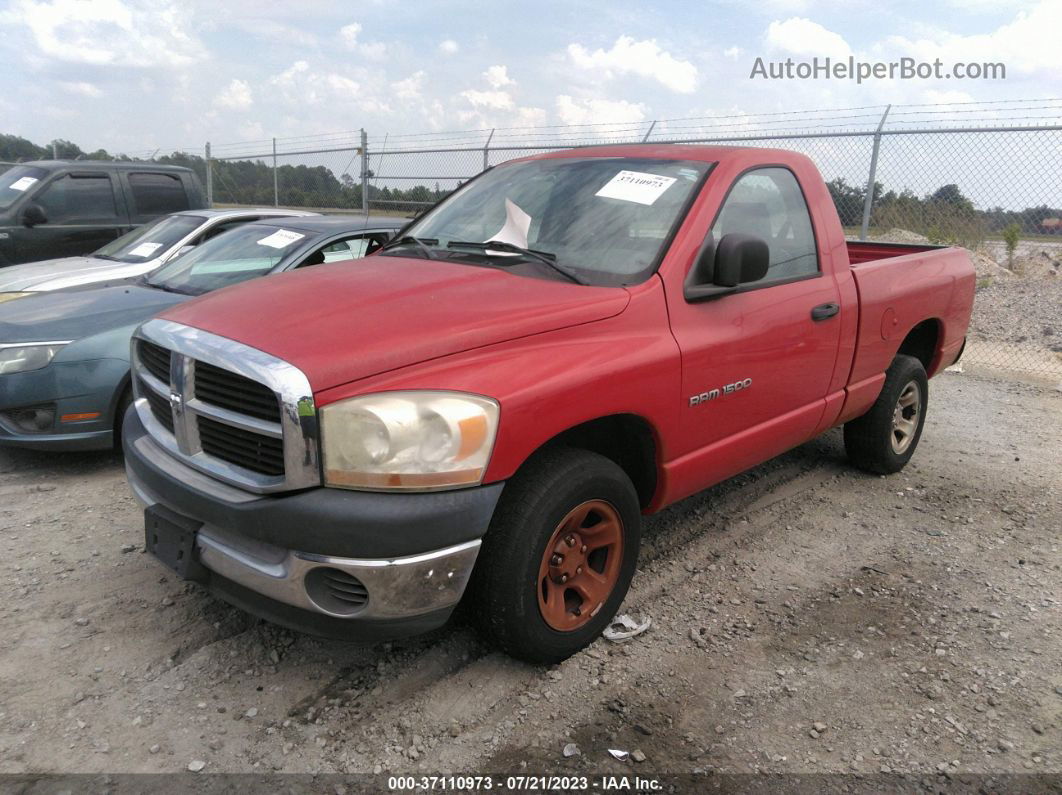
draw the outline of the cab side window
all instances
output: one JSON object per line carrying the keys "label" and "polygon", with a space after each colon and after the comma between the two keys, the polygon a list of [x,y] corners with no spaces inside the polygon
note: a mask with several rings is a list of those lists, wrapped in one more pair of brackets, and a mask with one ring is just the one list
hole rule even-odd
{"label": "cab side window", "polygon": [[350,237],[332,242],[318,249],[308,256],[298,267],[305,267],[325,262],[330,263],[358,259],[372,253],[386,241],[388,235],[381,233],[361,233]]}
{"label": "cab side window", "polygon": [[111,179],[106,173],[96,175],[65,175],[51,182],[36,200],[44,212],[48,223],[70,223],[107,220],[117,218],[117,211]]}
{"label": "cab side window", "polygon": [[160,215],[189,209],[188,196],[179,176],[175,174],[134,172],[127,175],[136,209],[137,215]]}
{"label": "cab side window", "polygon": [[768,244],[770,255],[768,271],[762,283],[818,274],[819,270],[817,251],[808,208],[795,176],[786,168],[763,168],[746,173],[735,183],[722,208],[711,232],[716,242],[729,233],[740,233],[759,237]]}

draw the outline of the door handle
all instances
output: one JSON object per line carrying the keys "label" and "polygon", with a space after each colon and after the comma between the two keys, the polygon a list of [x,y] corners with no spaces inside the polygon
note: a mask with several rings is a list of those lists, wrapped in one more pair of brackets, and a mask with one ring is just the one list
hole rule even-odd
{"label": "door handle", "polygon": [[814,307],[811,311],[811,316],[814,321],[821,321],[834,316],[839,313],[841,307],[836,303],[826,303]]}

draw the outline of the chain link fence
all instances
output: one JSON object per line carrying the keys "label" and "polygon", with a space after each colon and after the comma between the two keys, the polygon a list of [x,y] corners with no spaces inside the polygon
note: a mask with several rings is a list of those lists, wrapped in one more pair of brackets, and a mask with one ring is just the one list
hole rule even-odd
{"label": "chain link fence", "polygon": [[937,105],[871,106],[830,110],[727,115],[619,123],[503,128],[376,136],[363,130],[205,146],[200,154],[183,150],[160,156],[157,151],[136,156],[195,168],[215,205],[282,206],[328,211],[411,216],[426,209],[485,168],[519,157],[571,147],[630,142],[706,144],[779,147],[804,153],[820,166],[847,235],[852,239],[964,246],[969,250],[977,272],[977,296],[964,364],[1062,379],[1062,183],[1057,166],[1062,149],[1062,99]]}

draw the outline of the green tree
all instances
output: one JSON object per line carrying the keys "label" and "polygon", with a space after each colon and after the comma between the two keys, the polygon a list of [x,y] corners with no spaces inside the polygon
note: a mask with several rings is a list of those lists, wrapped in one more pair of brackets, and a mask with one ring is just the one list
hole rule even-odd
{"label": "green tree", "polygon": [[1015,222],[1011,222],[1003,231],[1003,237],[1006,249],[1008,262],[1008,268],[1012,269],[1014,256],[1016,250],[1020,239],[1021,227]]}

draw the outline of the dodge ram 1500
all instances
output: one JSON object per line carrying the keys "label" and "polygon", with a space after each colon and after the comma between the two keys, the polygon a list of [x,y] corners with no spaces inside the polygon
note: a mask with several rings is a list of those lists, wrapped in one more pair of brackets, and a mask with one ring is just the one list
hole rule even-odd
{"label": "dodge ram 1500", "polygon": [[923,430],[930,378],[960,357],[971,312],[975,277],[966,253],[958,249],[847,242],[825,183],[808,157],[774,149],[634,144],[572,150],[512,161],[479,175],[411,224],[379,253],[357,264],[334,264],[256,281],[168,309],[139,328],[133,342],[135,406],[126,415],[124,441],[129,482],[145,507],[147,548],[172,568],[247,610],[301,630],[372,640],[441,626],[463,598],[489,638],[512,655],[536,662],[560,661],[591,642],[612,620],[635,574],[642,517],[841,425],[851,462],[875,473],[896,473],[911,458]]}

